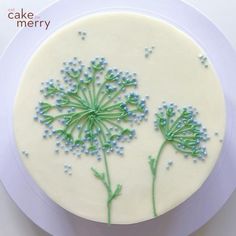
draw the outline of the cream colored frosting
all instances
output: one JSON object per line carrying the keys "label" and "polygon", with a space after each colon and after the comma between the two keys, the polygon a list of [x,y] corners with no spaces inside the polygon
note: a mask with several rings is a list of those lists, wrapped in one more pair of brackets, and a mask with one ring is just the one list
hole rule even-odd
{"label": "cream colored frosting", "polygon": [[[14,128],[19,152],[26,150],[29,154],[28,158],[21,154],[21,159],[29,172],[37,183],[49,197],[64,208],[84,218],[101,222],[106,222],[106,193],[104,187],[92,174],[90,168],[95,167],[100,170],[104,170],[103,161],[99,162],[93,157],[84,156],[78,160],[70,154],[55,154],[55,139],[46,140],[42,138],[43,126],[33,120],[36,105],[42,100],[40,92],[41,82],[51,79],[61,79],[60,70],[62,66],[62,62],[67,61],[76,56],[86,64],[96,56],[101,56],[106,58],[110,66],[126,71],[136,72],[138,76],[138,93],[142,95],[149,95],[148,105],[149,111],[148,121],[136,127],[137,139],[124,145],[126,154],[122,157],[113,154],[108,157],[112,182],[123,184],[122,195],[113,202],[112,211],[112,223],[128,224],[147,220],[152,218],[151,192],[151,175],[148,163],[148,155],[155,155],[163,141],[162,133],[154,131],[154,114],[163,101],[169,101],[182,106],[191,105],[199,111],[199,119],[208,130],[211,140],[207,143],[208,157],[204,162],[193,163],[191,158],[185,159],[182,154],[176,152],[170,145],[165,148],[159,163],[157,179],[157,193],[156,197],[158,213],[160,215],[179,205],[192,195],[204,182],[212,170],[219,156],[222,144],[219,140],[223,138],[225,126],[225,111],[224,100],[219,81],[210,63],[209,68],[204,68],[197,55],[204,53],[194,40],[170,24],[150,17],[132,13],[119,12],[94,15],[82,18],[60,29],[44,42],[34,54],[30,60],[23,74],[17,96],[14,111]],[[144,48],[154,46],[156,47],[148,59],[144,55]],[[70,164],[73,172],[71,176],[64,175],[64,164]],[[87,32],[87,37],[82,41],[78,34],[78,30]],[[170,159],[174,162],[173,167],[166,171],[167,163]],[[219,135],[215,136],[216,131]]]}

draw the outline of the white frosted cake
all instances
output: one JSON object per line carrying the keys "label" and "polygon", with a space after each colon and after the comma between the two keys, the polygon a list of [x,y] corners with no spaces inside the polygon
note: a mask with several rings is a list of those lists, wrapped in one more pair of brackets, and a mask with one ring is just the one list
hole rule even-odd
{"label": "white frosted cake", "polygon": [[223,93],[218,78],[204,50],[190,37],[169,23],[152,17],[126,12],[115,12],[87,16],[64,26],[43,42],[28,63],[23,74],[15,102],[14,113],[14,124],[15,136],[20,156],[27,170],[38,185],[51,199],[65,209],[79,216],[90,220],[112,224],[128,224],[142,222],[159,216],[181,204],[200,188],[211,172],[220,154],[225,130],[225,110]]}

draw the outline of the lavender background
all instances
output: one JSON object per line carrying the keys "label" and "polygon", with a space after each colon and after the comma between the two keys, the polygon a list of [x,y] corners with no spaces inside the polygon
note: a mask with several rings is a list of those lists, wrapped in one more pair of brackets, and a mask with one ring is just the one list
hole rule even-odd
{"label": "lavender background", "polygon": [[[21,221],[26,225],[27,225],[25,233],[24,231],[19,231],[20,227],[14,231],[14,225],[13,228],[12,226],[10,231],[9,232],[10,225],[9,227],[10,222],[12,225],[12,219],[6,220],[8,214],[9,216],[9,209],[8,207],[7,209],[5,203],[2,208],[7,210],[3,210],[0,215],[0,222],[1,220],[0,226],[2,226],[0,229],[0,235],[13,235],[11,236],[18,235],[45,235],[41,231],[37,229],[32,225],[24,218],[25,219]],[[228,29],[224,32],[229,32],[229,36],[231,35],[231,38],[231,39],[234,43],[236,46],[236,38],[235,31],[233,35],[230,34],[233,32],[228,27],[231,22],[235,22],[236,18],[230,20],[230,16],[233,16],[234,13],[233,13],[236,9],[236,4],[232,2],[231,6],[229,2],[229,0],[227,2],[227,8],[226,5],[220,5],[220,1],[214,2],[212,1],[211,6],[210,4],[211,0],[207,1],[205,0],[203,5],[205,4],[204,8],[208,3],[210,11],[211,12],[215,10],[213,9],[218,9],[216,10],[216,17],[218,14],[220,24],[222,24],[221,17],[223,17],[223,15],[226,22],[226,29]],[[3,4],[3,8],[1,6],[1,9],[5,9],[7,10],[8,8],[13,7],[19,8],[23,6],[25,8],[29,7],[28,8],[33,10],[36,9],[36,3],[32,1],[10,1],[7,4],[0,1],[0,7],[2,3]],[[221,226],[220,227],[213,229],[214,234],[211,235],[236,235],[236,231],[232,223],[232,231],[227,231],[227,233],[225,234],[226,230],[224,230],[224,226],[227,225],[226,222],[229,223],[226,219],[221,222],[215,223]],[[4,45],[4,43],[6,43],[9,38],[6,37],[6,31],[9,35],[16,29],[10,28],[13,26],[8,22],[6,23],[8,31],[3,30],[4,34],[3,34],[5,37],[1,37],[0,46]],[[11,204],[9,200],[6,195],[3,195],[3,202],[4,200],[7,204],[9,203]],[[228,14],[228,12],[225,13],[227,14],[223,14],[222,9],[226,9],[226,11],[228,11],[232,10],[232,15]],[[40,0],[40,4],[46,3],[47,2],[51,2],[50,0],[44,1],[46,0]],[[204,234],[204,230],[202,234],[201,233],[201,232],[195,234],[198,235],[209,235],[211,234]],[[186,0],[186,2],[202,2],[200,1],[194,1]],[[80,232],[79,236],[84,236],[85,234],[81,232]],[[27,3],[25,2],[29,2],[29,5],[24,5]],[[7,170],[3,170],[8,174]],[[170,2],[177,2],[175,1],[167,1]],[[15,208],[11,208],[12,204],[10,207],[10,209],[14,209]],[[2,16],[2,11],[0,16],[1,18]],[[5,18],[5,11],[3,14]],[[28,226],[29,231],[26,230]],[[219,9],[221,11],[217,12]],[[15,214],[20,214],[19,212]],[[236,204],[233,204],[234,207]],[[35,4],[34,6],[32,5]],[[214,12],[213,15],[215,14]],[[224,22],[223,25],[225,24]],[[213,198],[214,200],[214,195]]]}

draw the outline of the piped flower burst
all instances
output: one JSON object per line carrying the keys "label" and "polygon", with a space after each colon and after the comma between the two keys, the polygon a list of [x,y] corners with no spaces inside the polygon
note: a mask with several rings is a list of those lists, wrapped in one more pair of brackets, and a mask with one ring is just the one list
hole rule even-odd
{"label": "piped flower burst", "polygon": [[[108,152],[116,151],[118,154],[122,154],[122,148],[118,147],[117,143],[133,138],[135,133],[133,129],[121,127],[122,123],[126,125],[130,124],[139,123],[145,119],[148,112],[145,99],[141,99],[139,95],[134,92],[125,93],[131,88],[136,88],[137,84],[136,75],[128,72],[122,72],[117,69],[110,69],[106,70],[107,63],[104,58],[97,58],[91,62],[89,67],[85,68],[81,61],[75,59],[68,63],[64,63],[64,67],[61,71],[64,78],[64,85],[59,81],[51,80],[43,84],[42,93],[47,100],[55,101],[53,103],[45,102],[40,102],[38,107],[36,108],[37,112],[35,119],[46,125],[47,130],[45,138],[55,135],[58,140],[64,141],[64,144],[57,142],[57,146],[70,151],[77,155],[84,151],[87,154],[96,155],[99,159],[103,148]],[[97,144],[102,143],[102,146]]]}
{"label": "piped flower burst", "polygon": [[115,68],[107,69],[107,63],[105,58],[95,58],[87,68],[75,57],[71,62],[65,62],[61,73],[63,77],[63,83],[59,80],[50,80],[43,84],[41,91],[44,97],[45,101],[40,102],[36,109],[36,115],[34,119],[45,125],[46,129],[43,136],[45,138],[56,137],[56,153],[61,149],[67,153],[71,153],[79,157],[82,154],[95,155],[99,161],[103,157],[105,165],[105,173],[101,173],[92,168],[93,174],[103,183],[107,190],[108,196],[107,204],[108,208],[108,223],[110,223],[110,214],[111,202],[121,193],[121,185],[118,185],[114,191],[112,189],[107,161],[106,154],[113,152],[123,155],[123,147],[118,146],[118,143],[128,141],[134,138],[135,134],[135,130],[130,127],[145,120],[148,112],[146,105],[146,99],[142,99],[138,94],[129,90],[136,89],[137,85],[136,74],[127,72],[122,72]]}
{"label": "piped flower burst", "polygon": [[198,159],[203,160],[207,157],[207,152],[206,148],[202,146],[202,142],[208,141],[209,139],[206,128],[204,128],[196,119],[198,114],[197,110],[190,106],[180,109],[173,103],[169,104],[164,102],[155,115],[155,125],[156,129],[161,131],[161,132],[164,137],[164,141],[160,147],[156,157],[149,156],[149,164],[152,176],[152,198],[153,214],[156,218],[157,214],[156,205],[156,178],[158,165],[162,151],[167,144],[171,144],[178,152],[182,153],[186,157],[191,156],[196,160]]}
{"label": "piped flower burst", "polygon": [[162,107],[159,108],[159,112],[156,114],[155,127],[160,130],[164,137],[166,141],[172,144],[173,147],[178,151],[182,153],[186,156],[192,156],[193,158],[204,159],[207,155],[206,148],[201,146],[201,142],[205,142],[209,139],[208,137],[206,128],[203,128],[200,122],[197,121],[196,118],[198,114],[197,110],[190,106],[182,109],[178,109],[176,105],[164,103]]}

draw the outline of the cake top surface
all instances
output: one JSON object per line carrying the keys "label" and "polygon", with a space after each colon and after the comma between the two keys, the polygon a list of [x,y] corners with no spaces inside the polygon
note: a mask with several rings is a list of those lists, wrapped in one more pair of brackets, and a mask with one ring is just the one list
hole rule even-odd
{"label": "cake top surface", "polygon": [[62,207],[79,216],[99,222],[107,222],[109,213],[110,223],[126,224],[140,222],[162,214],[177,206],[191,196],[203,183],[209,175],[219,156],[224,136],[225,122],[225,112],[224,99],[219,80],[205,52],[193,39],[167,22],[135,13],[117,12],[92,15],[81,18],[59,29],[42,44],[31,58],[22,76],[14,109],[14,125],[16,141],[21,158],[30,174],[47,195]]}

